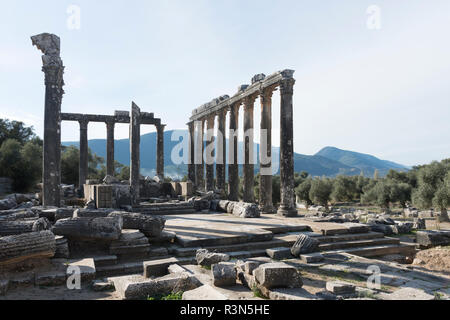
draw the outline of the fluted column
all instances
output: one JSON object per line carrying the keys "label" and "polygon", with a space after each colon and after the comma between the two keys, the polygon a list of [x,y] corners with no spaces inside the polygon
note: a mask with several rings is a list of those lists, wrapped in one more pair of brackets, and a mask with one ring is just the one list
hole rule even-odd
{"label": "fluted column", "polygon": [[197,189],[199,190],[203,190],[204,186],[203,180],[204,174],[203,148],[204,147],[203,132],[204,124],[204,120],[199,120],[201,121],[196,121],[197,126],[196,143],[195,159],[196,167],[196,173],[195,184]]}
{"label": "fluted column", "polygon": [[189,144],[188,149],[188,180],[192,182],[193,184],[195,181],[195,129],[194,122],[189,122],[188,125],[189,130],[188,141]]}
{"label": "fluted column", "polygon": [[253,203],[254,201],[254,105],[255,97],[247,97],[244,101],[244,154],[243,177],[243,201]]}
{"label": "fluted column", "polygon": [[239,110],[240,104],[236,103],[230,107],[229,140],[230,144],[229,149],[228,179],[229,183],[228,188],[228,196],[229,200],[234,201],[238,201],[239,195],[239,182],[238,159],[238,130]]}
{"label": "fluted column", "polygon": [[108,122],[106,123],[107,129],[107,148],[106,152],[107,160],[106,158],[107,171],[107,175],[114,176],[115,171],[114,164],[114,135],[115,123],[113,122]]}
{"label": "fluted column", "polygon": [[293,86],[296,81],[292,78],[281,80],[280,87],[281,102],[280,105],[280,187],[281,191],[280,198],[280,206],[278,210],[278,215],[289,216],[293,216],[297,215],[297,212],[295,204],[294,185],[294,171],[293,148]]}
{"label": "fluted column", "polygon": [[43,52],[42,59],[43,66],[42,69],[45,75],[45,98],[44,121],[43,160],[43,170],[42,174],[43,186],[43,206],[60,206],[61,161],[61,107],[62,97],[64,93],[63,87],[64,83],[63,78],[64,69],[63,62],[60,57],[60,38],[56,35],[44,33],[31,37],[32,42],[39,50]]}
{"label": "fluted column", "polygon": [[129,141],[130,139],[130,184],[131,202],[133,206],[139,205],[140,191],[140,150],[140,110],[138,106],[133,102],[130,114]]}
{"label": "fluted column", "polygon": [[164,131],[165,125],[158,125],[156,126],[157,130],[157,160],[156,173],[158,177],[163,178],[164,178]]}
{"label": "fluted column", "polygon": [[216,180],[217,186],[216,184],[217,189],[224,193],[225,193],[225,167],[226,159],[225,161],[226,149],[225,122],[226,122],[226,110],[222,110],[218,112],[218,130],[216,140],[217,138],[216,147]]}
{"label": "fluted column", "polygon": [[259,205],[261,213],[275,213],[276,210],[273,205],[272,194],[272,116],[272,97],[273,89],[269,88],[262,92],[260,96],[261,106],[260,138],[260,169],[259,192]]}
{"label": "fluted column", "polygon": [[207,120],[206,146],[205,158],[206,168],[206,183],[205,185],[206,191],[214,191],[214,127],[215,117],[210,115]]}
{"label": "fluted column", "polygon": [[88,176],[88,121],[86,120],[79,121],[80,129],[79,153],[79,186],[82,192],[84,191],[83,188],[84,185]]}

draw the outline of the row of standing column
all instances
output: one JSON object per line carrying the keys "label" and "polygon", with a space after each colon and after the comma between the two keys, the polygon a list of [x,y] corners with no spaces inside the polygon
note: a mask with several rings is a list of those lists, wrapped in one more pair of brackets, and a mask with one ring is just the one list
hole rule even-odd
{"label": "row of standing column", "polygon": [[[239,107],[244,104],[244,133],[243,196],[243,202],[254,202],[254,166],[253,162],[254,146],[253,141],[254,115],[254,102],[257,96],[251,96],[229,107],[229,132],[230,146],[228,152],[228,200],[238,201],[239,197],[238,132]],[[280,107],[280,200],[279,214],[287,216],[296,215],[294,190],[293,131],[293,109],[292,100],[294,79],[285,79],[279,84],[281,100]],[[269,86],[260,95],[261,106],[260,141],[260,180],[259,205],[262,213],[272,213],[276,211],[273,205],[272,196],[272,163],[271,159],[272,101],[272,94],[275,88]],[[204,171],[203,148],[203,132],[206,122],[209,135],[214,131],[215,115],[206,119],[189,123],[189,155],[188,178],[195,183],[197,188],[205,187],[207,191],[214,190],[214,164],[206,160],[206,180],[203,180]],[[218,129],[221,134],[216,135],[217,142],[215,150],[216,162],[216,188],[225,193],[225,123],[226,111],[222,110],[218,114]],[[210,149],[209,145],[214,144],[214,137],[207,136],[206,149]],[[198,127],[193,127],[196,122]]]}
{"label": "row of standing column", "polygon": [[[88,151],[88,125],[89,121],[85,120],[79,120],[80,130],[80,143],[79,166],[79,186],[81,187],[85,184],[88,177],[88,169],[89,156]],[[139,152],[140,144],[140,124],[136,123],[134,125],[130,125],[130,155],[131,153],[130,170],[134,172],[133,179],[139,180],[139,175],[140,165],[139,160],[140,156]],[[106,167],[107,175],[114,176],[115,171],[114,160],[114,138],[115,122],[106,122],[107,131],[106,156]],[[156,125],[157,133],[157,155],[156,174],[160,177],[164,177],[164,131],[165,125]]]}

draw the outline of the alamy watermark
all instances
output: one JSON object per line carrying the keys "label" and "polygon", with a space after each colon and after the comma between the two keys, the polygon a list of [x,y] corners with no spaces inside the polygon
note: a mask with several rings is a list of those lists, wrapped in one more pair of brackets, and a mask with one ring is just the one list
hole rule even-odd
{"label": "alamy watermark", "polygon": [[369,30],[380,30],[382,26],[381,13],[381,8],[377,5],[371,5],[367,8],[366,13],[368,16],[367,18],[366,25]]}
{"label": "alamy watermark", "polygon": [[66,22],[68,30],[80,30],[81,28],[81,8],[77,5],[73,5],[73,4],[68,6],[66,11],[68,15],[67,22]]}

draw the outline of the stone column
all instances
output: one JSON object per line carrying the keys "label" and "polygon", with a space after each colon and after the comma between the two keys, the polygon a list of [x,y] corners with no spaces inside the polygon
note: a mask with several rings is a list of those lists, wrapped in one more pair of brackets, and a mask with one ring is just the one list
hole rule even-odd
{"label": "stone column", "polygon": [[139,205],[139,198],[140,176],[140,110],[138,106],[133,102],[130,114],[130,127],[129,131],[130,149],[130,183],[131,201],[133,206]]}
{"label": "stone column", "polygon": [[60,57],[60,38],[52,34],[44,33],[31,37],[32,42],[39,50],[43,52],[42,60],[43,64],[42,70],[45,75],[45,100],[44,123],[43,160],[43,206],[60,206],[60,186],[61,180],[60,175],[61,167],[60,163],[61,159],[61,104],[64,91],[62,88],[64,84],[63,78],[64,68],[63,63]]}
{"label": "stone column", "polygon": [[238,136],[237,134],[238,130],[239,110],[240,104],[238,103],[230,107],[229,140],[230,144],[229,149],[228,180],[229,182],[228,189],[228,195],[229,200],[234,201],[238,201],[239,197],[239,178],[238,155]]}
{"label": "stone column", "polygon": [[292,78],[291,78],[281,80],[280,87],[281,102],[280,105],[280,187],[281,191],[280,198],[280,206],[278,210],[278,215],[289,216],[296,216],[297,212],[295,203],[294,186],[294,170],[293,147],[293,86],[296,81]]}
{"label": "stone column", "polygon": [[88,162],[89,158],[88,151],[88,120],[79,120],[80,130],[79,153],[79,187],[83,195],[84,193],[84,185],[86,182],[88,175]]}
{"label": "stone column", "polygon": [[164,131],[165,125],[158,125],[156,126],[157,130],[157,161],[156,172],[157,176],[161,178],[162,180],[164,177]]}
{"label": "stone column", "polygon": [[243,201],[246,202],[253,203],[255,199],[254,198],[254,131],[254,103],[255,97],[247,97],[244,101],[244,154],[243,177]]}
{"label": "stone column", "polygon": [[113,122],[108,122],[106,123],[107,129],[107,152],[106,150],[107,158],[107,175],[114,176],[115,172],[114,163],[114,135],[115,123]]}
{"label": "stone column", "polygon": [[259,205],[261,213],[275,213],[276,211],[273,205],[272,196],[272,148],[271,143],[272,139],[271,135],[272,131],[272,97],[273,89],[269,88],[263,91],[260,96],[261,106],[260,138],[260,164],[259,197]]}
{"label": "stone column", "polygon": [[204,186],[203,180],[204,174],[204,168],[203,153],[204,145],[203,136],[204,120],[198,120],[197,122],[196,120],[197,126],[196,144],[195,151],[196,174],[195,182],[196,188],[199,190],[203,190]]}
{"label": "stone column", "polygon": [[225,167],[226,159],[225,161],[226,149],[225,122],[226,122],[226,110],[222,110],[218,112],[218,131],[216,139],[217,139],[216,148],[216,186],[218,190],[220,190],[223,195],[225,192]]}
{"label": "stone column", "polygon": [[188,139],[189,139],[188,144],[189,142],[188,151],[188,180],[192,182],[193,184],[195,181],[195,131],[194,122],[189,122],[188,125],[189,130],[189,134]]}
{"label": "stone column", "polygon": [[206,191],[214,191],[214,123],[215,119],[214,115],[208,117],[207,120],[206,146],[205,160],[206,166],[206,180],[205,187]]}

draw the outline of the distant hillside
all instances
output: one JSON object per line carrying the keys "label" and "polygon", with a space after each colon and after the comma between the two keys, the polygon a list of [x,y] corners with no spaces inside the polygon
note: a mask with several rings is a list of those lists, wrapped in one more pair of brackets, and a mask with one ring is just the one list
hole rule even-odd
{"label": "distant hillside", "polygon": [[373,176],[375,170],[377,169],[382,176],[386,174],[391,169],[399,170],[400,171],[409,169],[408,167],[397,163],[385,160],[381,160],[371,155],[367,154],[360,153],[352,151],[343,150],[333,147],[325,147],[316,154],[316,156],[321,156],[338,162],[344,165],[355,168],[359,169],[359,171],[363,171],[365,175]]}
{"label": "distant hillside", "polygon": [[[347,175],[359,175],[363,171],[366,176],[373,176],[374,170],[378,168],[380,176],[385,175],[390,169],[403,170],[408,170],[408,167],[388,161],[379,159],[370,155],[349,151],[347,151],[332,147],[326,147],[314,155],[305,155],[294,153],[294,167],[296,172],[306,171],[313,176],[335,176],[340,174]],[[156,132],[141,135],[141,170],[142,174],[151,176],[155,174],[156,162]],[[165,166],[166,174],[175,178],[180,178],[187,174],[187,165],[175,165],[171,160],[171,154],[174,147],[179,144],[179,140],[171,142],[173,131],[165,131]],[[115,140],[115,160],[125,165],[129,165],[130,156],[129,149],[129,139]],[[97,139],[93,140],[89,140],[89,146],[94,153],[106,159],[106,139]],[[273,148],[272,152],[273,158],[274,168],[278,168],[279,148]],[[242,163],[243,149],[243,143],[240,141],[238,146],[240,163]],[[79,142],[63,142],[63,145],[73,145],[78,147]],[[259,144],[255,144],[255,156],[259,154]],[[187,131],[180,130],[177,135],[187,135]],[[255,167],[255,172],[258,172],[258,161]]]}

